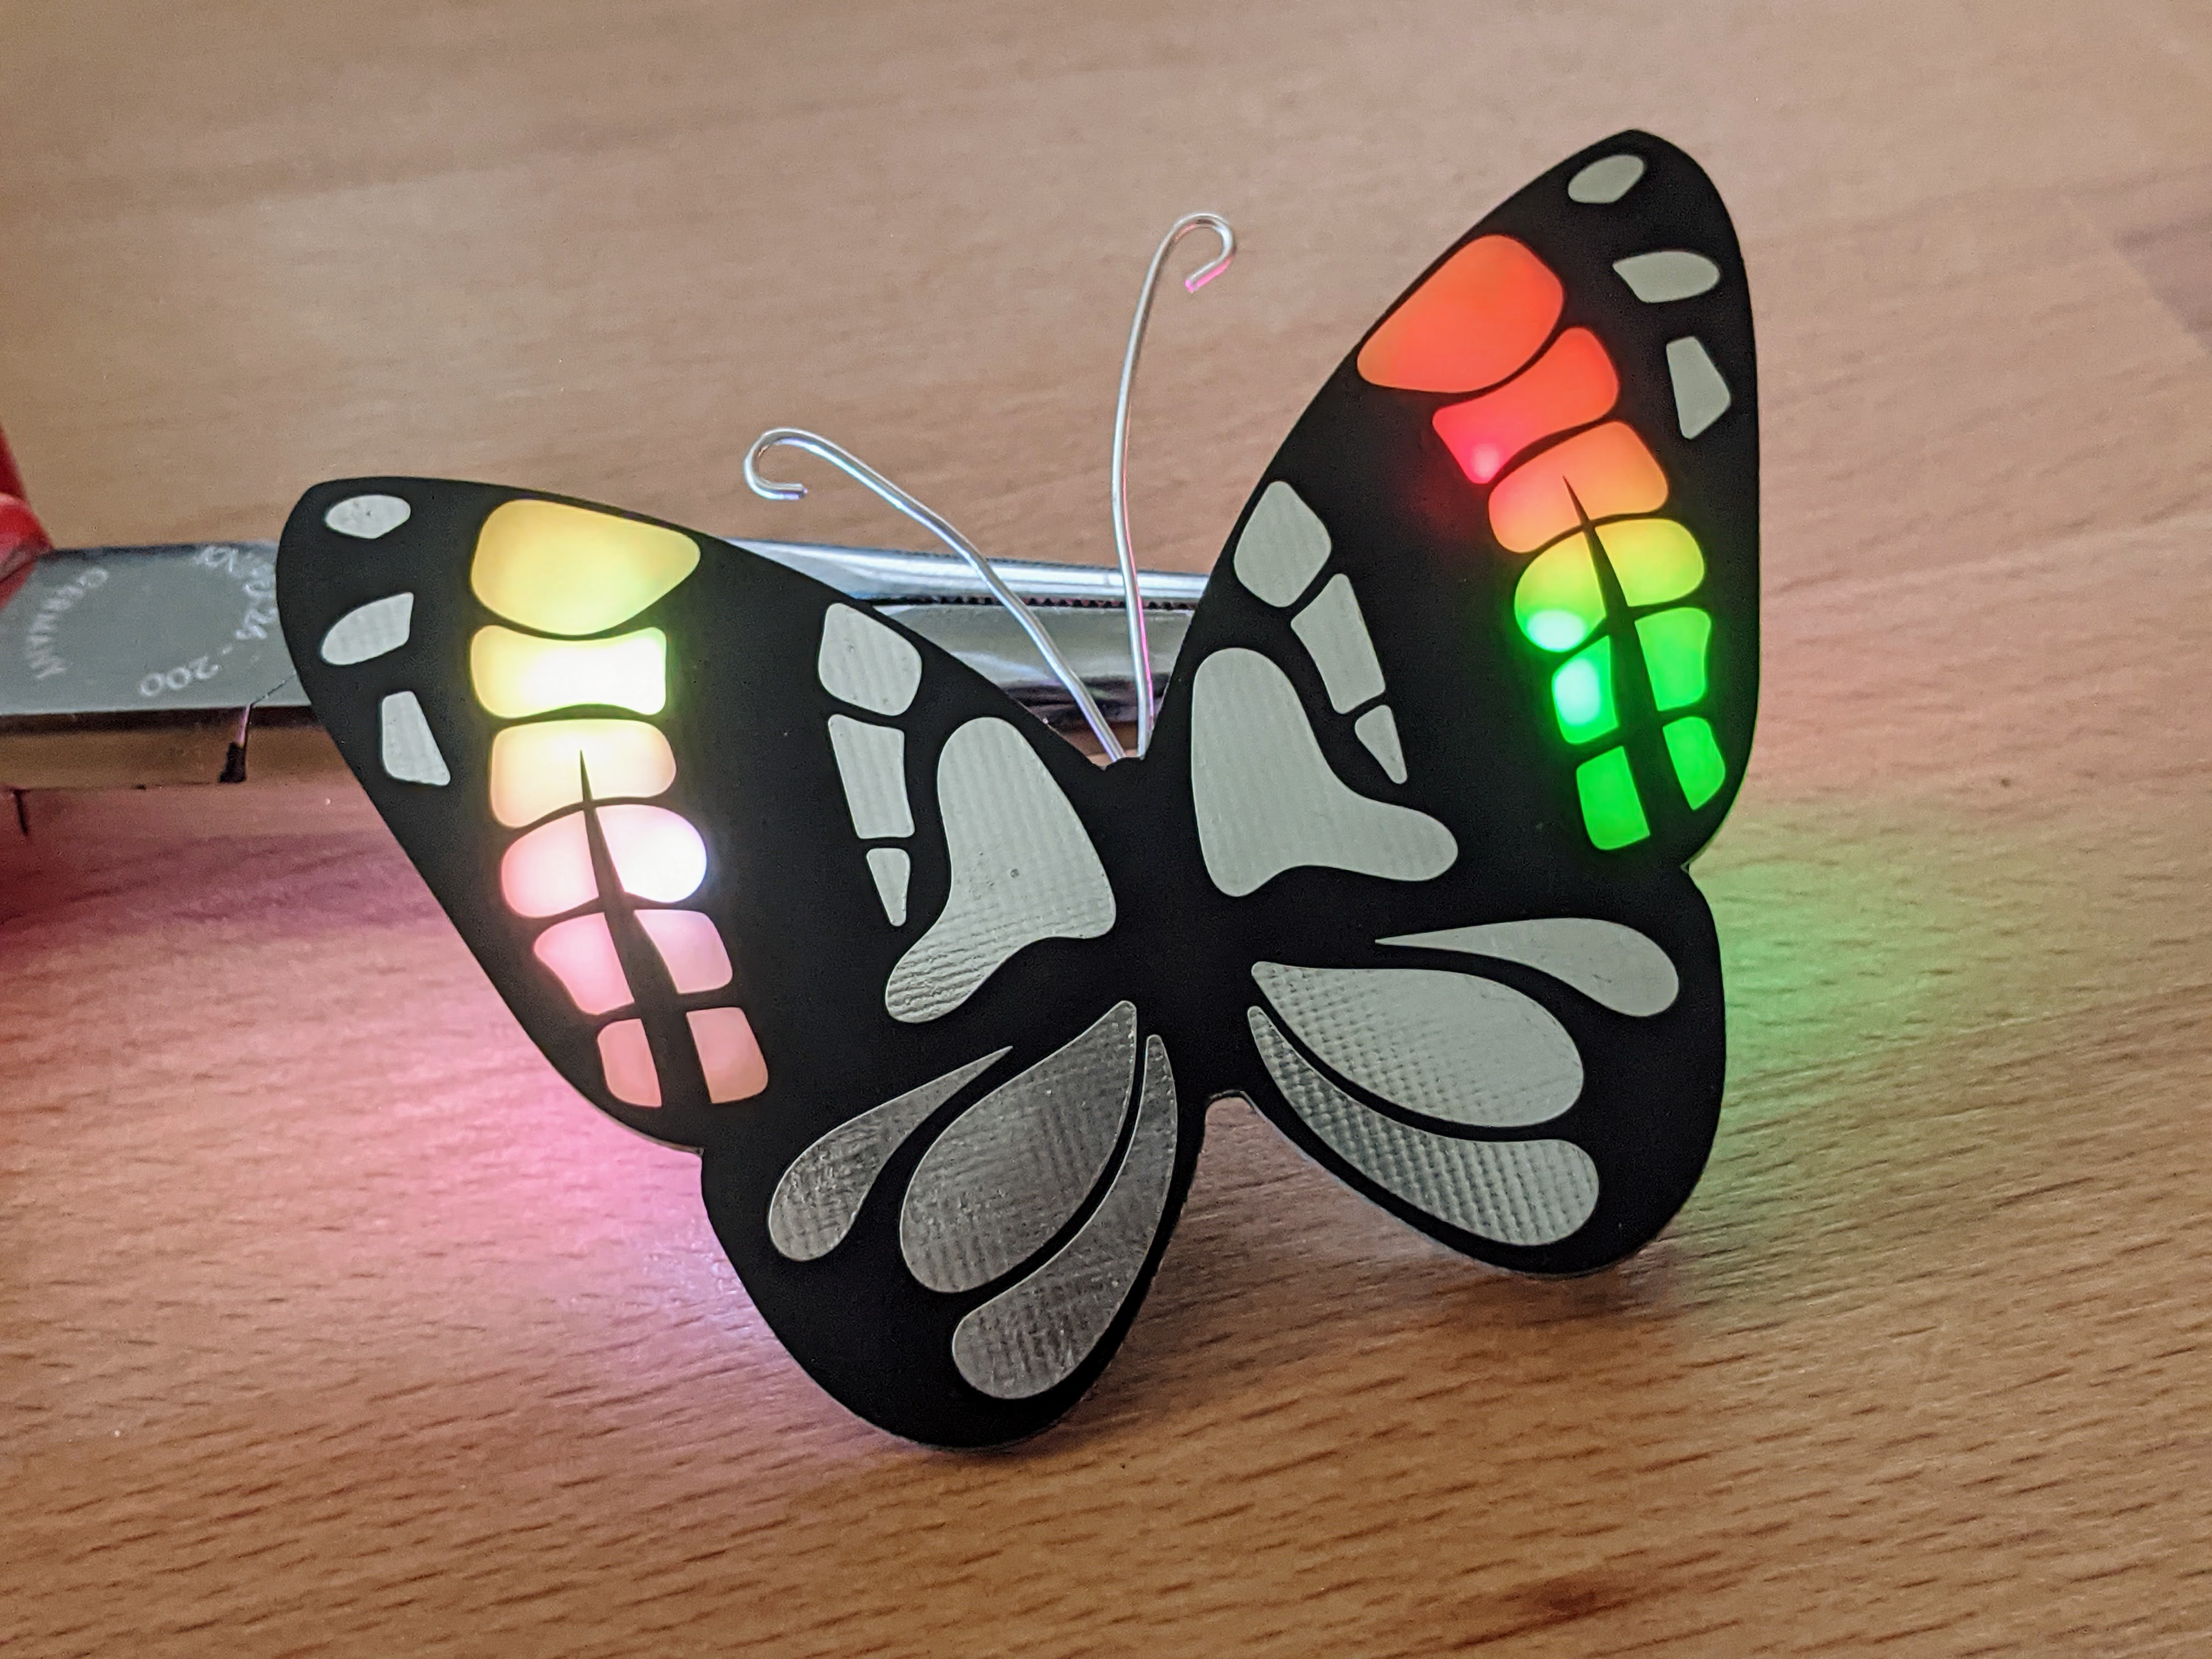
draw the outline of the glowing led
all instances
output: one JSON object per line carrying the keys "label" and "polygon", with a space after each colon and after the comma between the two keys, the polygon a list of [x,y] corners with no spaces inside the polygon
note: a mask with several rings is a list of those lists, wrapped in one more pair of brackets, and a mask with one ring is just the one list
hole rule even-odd
{"label": "glowing led", "polygon": [[580,766],[587,767],[593,799],[653,796],[664,792],[674,781],[675,764],[667,740],[657,728],[643,721],[585,719],[553,720],[506,727],[495,735],[490,751],[490,800],[494,815],[501,823],[514,828],[537,820],[581,799]]}
{"label": "glowing led", "polygon": [[1683,708],[1700,701],[1706,690],[1706,651],[1711,627],[1710,615],[1699,609],[1678,607],[1642,617],[1635,623],[1657,709],[1663,711]]}
{"label": "glowing led", "polygon": [[769,1081],[765,1061],[744,1012],[735,1006],[690,1011],[686,1016],[711,1101],[720,1103],[747,1098],[763,1091]]}
{"label": "glowing led", "polygon": [[477,700],[489,714],[509,720],[572,708],[602,706],[624,708],[643,714],[660,714],[665,704],[665,634],[655,628],[603,640],[570,642],[544,640],[493,625],[478,630],[471,644],[471,676]]}
{"label": "glowing led", "polygon": [[532,946],[533,954],[556,975],[580,1012],[598,1015],[626,1005],[633,999],[605,916],[594,913],[557,923],[538,935]]}
{"label": "glowing led", "polygon": [[1526,364],[1549,336],[1563,306],[1564,291],[1559,278],[1524,245],[1506,236],[1480,237],[1455,252],[1379,326],[1358,352],[1357,370],[1370,384],[1414,391],[1450,392],[1477,391],[1503,380]]}
{"label": "glowing led", "polygon": [[1638,793],[1626,749],[1616,746],[1579,765],[1576,773],[1577,793],[1586,829],[1595,847],[1601,850],[1612,850],[1639,842],[1650,836],[1649,825]]}
{"label": "glowing led", "polygon": [[1601,418],[1618,398],[1619,380],[1604,348],[1590,331],[1577,328],[1565,331],[1534,365],[1499,388],[1468,402],[1446,406],[1433,416],[1434,428],[1470,479],[1480,485],[1491,483],[1512,457],[1538,440]]}
{"label": "glowing led", "polygon": [[1603,600],[1586,537],[1577,533],[1557,544],[1532,561],[1516,586],[1514,603],[1516,621],[1526,636],[1544,650],[1562,653],[1577,647],[1601,624],[1604,617]]}
{"label": "glowing led", "polygon": [[663,1103],[659,1079],[643,1024],[637,1019],[613,1023],[599,1031],[597,1041],[608,1091],[618,1099],[632,1105],[657,1108]]}
{"label": "glowing led", "polygon": [[1644,441],[1628,426],[1616,420],[1580,433],[1516,465],[1496,485],[1489,504],[1493,532],[1501,546],[1514,552],[1532,552],[1577,526],[1577,499],[1591,520],[1650,513],[1664,504],[1668,491],[1666,477]]}
{"label": "glowing led", "polygon": [[1552,681],[1553,704],[1561,732],[1571,743],[1587,742],[1613,731],[1617,725],[1612,684],[1612,641],[1602,638],[1556,670]]}
{"label": "glowing led", "polygon": [[1662,731],[1688,805],[1693,809],[1701,807],[1714,796],[1726,780],[1727,768],[1710,725],[1705,719],[1693,717],[1671,721]]}
{"label": "glowing led", "polygon": [[[597,809],[601,828],[620,884],[631,896],[661,903],[673,903],[690,896],[704,878],[707,854],[698,831],[679,815],[650,805],[619,804]],[[511,908],[526,916],[559,915],[599,896],[592,868],[583,813],[575,811],[541,825],[515,840],[503,856],[501,869],[501,892]]]}
{"label": "glowing led", "polygon": [[471,573],[471,587],[483,604],[509,620],[542,632],[568,635],[595,634],[620,624],[662,597],[690,574],[700,561],[698,545],[683,532],[593,510],[538,499],[505,502],[488,515],[479,533]]}
{"label": "glowing led", "polygon": [[1657,605],[1681,597],[1695,589],[1703,580],[1705,568],[1698,544],[1687,528],[1671,520],[1648,518],[1616,521],[1599,526],[1598,536],[1629,605],[1638,606]]}
{"label": "glowing led", "polygon": [[647,909],[636,912],[636,919],[659,953],[676,991],[683,995],[710,991],[727,984],[732,977],[732,966],[714,924],[703,914],[690,911]]}

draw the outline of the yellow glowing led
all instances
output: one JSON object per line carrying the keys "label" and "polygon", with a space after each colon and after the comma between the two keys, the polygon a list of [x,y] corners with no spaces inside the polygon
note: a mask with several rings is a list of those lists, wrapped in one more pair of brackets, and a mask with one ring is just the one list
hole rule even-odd
{"label": "yellow glowing led", "polygon": [[1702,581],[1705,569],[1698,544],[1687,528],[1672,520],[1649,518],[1607,523],[1597,532],[1628,604],[1638,606],[1662,604],[1688,593]]}
{"label": "yellow glowing led", "polygon": [[504,728],[495,736],[490,750],[490,801],[495,817],[509,827],[527,824],[581,799],[580,769],[587,769],[593,799],[641,798],[659,794],[672,784],[676,768],[667,739],[651,724],[635,720],[582,719],[551,720]]}
{"label": "yellow glowing led", "polygon": [[471,587],[481,602],[507,619],[542,632],[568,635],[594,634],[621,624],[662,597],[686,578],[699,562],[699,547],[689,536],[670,529],[545,500],[507,501],[489,514],[480,532],[471,573]]}
{"label": "yellow glowing led", "polygon": [[571,708],[604,706],[626,708],[642,714],[659,714],[665,706],[665,635],[659,629],[647,629],[605,640],[560,641],[541,639],[495,626],[478,629],[471,644],[471,675],[478,702],[492,716],[512,720]]}

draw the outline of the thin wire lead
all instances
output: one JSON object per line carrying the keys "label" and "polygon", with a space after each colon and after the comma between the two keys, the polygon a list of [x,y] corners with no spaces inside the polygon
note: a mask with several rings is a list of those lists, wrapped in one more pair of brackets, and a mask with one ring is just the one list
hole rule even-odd
{"label": "thin wire lead", "polygon": [[[1109,762],[1124,758],[1124,751],[1088,687],[1073,669],[1030,607],[1000,577],[986,556],[950,522],[836,443],[802,428],[770,428],[757,438],[746,454],[744,468],[746,483],[757,495],[775,501],[800,500],[808,493],[803,484],[765,479],[758,471],[758,461],[769,450],[785,446],[799,448],[831,464],[921,526],[971,565],[993,596],[1014,617],[1060,684],[1067,691]],[[1141,681],[1149,689],[1149,673]]]}
{"label": "thin wire lead", "polygon": [[1139,574],[1128,526],[1126,466],[1130,409],[1134,377],[1154,299],[1168,256],[1182,237],[1200,228],[1214,232],[1221,244],[1218,255],[1182,280],[1186,292],[1194,294],[1228,268],[1236,253],[1234,233],[1227,220],[1214,213],[1201,211],[1186,215],[1174,224],[1159,244],[1148,269],[1135,311],[1124,356],[1117,398],[1109,476],[1114,536],[1122,581],[1130,653],[1135,684],[1136,754],[1142,756],[1149,745],[1157,712],[1146,622]]}

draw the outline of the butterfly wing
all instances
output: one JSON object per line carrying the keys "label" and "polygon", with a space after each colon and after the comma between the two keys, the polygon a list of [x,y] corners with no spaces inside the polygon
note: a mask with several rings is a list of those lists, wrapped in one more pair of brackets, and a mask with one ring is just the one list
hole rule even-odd
{"label": "butterfly wing", "polygon": [[1525,1272],[1585,1272],[1638,1248],[1674,1213],[1701,1172],[1717,1120],[1725,1057],[1718,957],[1709,911],[1682,866],[1709,839],[1739,786],[1750,744],[1757,680],[1757,386],[1748,298],[1734,231],[1712,183],[1687,155],[1649,135],[1626,132],[1561,164],[1490,215],[1398,301],[1340,366],[1267,468],[1192,622],[1148,764],[1188,771],[1207,933],[1235,941],[1222,975],[1218,1086],[1247,1092],[1299,1146],[1379,1203],[1459,1249]]}
{"label": "butterfly wing", "polygon": [[1073,749],[950,655],[821,584],[717,539],[584,503],[473,484],[388,477],[320,485],[295,509],[279,552],[279,602],[289,643],[319,718],[517,1018],[567,1080],[619,1121],[702,1153],[704,1195],[718,1235],[764,1316],[811,1374],[848,1407],[897,1433],[935,1444],[986,1444],[1035,1431],[1073,1404],[1119,1344],[1166,1239],[1196,1155],[1198,1103],[1179,1109],[1172,1061],[1141,987],[1152,981],[1115,934],[1117,897],[1088,825],[1113,816],[1114,783]]}

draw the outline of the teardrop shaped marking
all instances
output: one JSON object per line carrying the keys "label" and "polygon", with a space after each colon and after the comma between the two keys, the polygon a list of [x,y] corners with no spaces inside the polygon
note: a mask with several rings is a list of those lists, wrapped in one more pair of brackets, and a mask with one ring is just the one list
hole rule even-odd
{"label": "teardrop shaped marking", "polygon": [[902,1206],[899,1227],[901,1253],[915,1280],[929,1289],[950,1293],[974,1289],[1015,1267],[1049,1241],[1077,1211],[1106,1172],[1128,1110],[1137,1055],[1135,1007],[1123,1000],[1075,1039],[997,1088],[953,1121],[917,1164]]}
{"label": "teardrop shaped marking", "polygon": [[1353,731],[1394,783],[1404,784],[1408,774],[1394,714],[1389,705],[1379,705],[1359,716],[1354,722]]}
{"label": "teardrop shaped marking", "polygon": [[1556,917],[1444,929],[1382,939],[1378,944],[1450,951],[1515,962],[1545,973],[1616,1012],[1636,1017],[1651,1017],[1671,1006],[1680,992],[1680,979],[1672,960],[1655,941],[1626,925],[1595,918]]}
{"label": "teardrop shaped marking", "polygon": [[1709,258],[1685,250],[1662,250],[1640,254],[1615,262],[1613,268],[1639,300],[1647,303],[1662,303],[1693,297],[1711,290],[1720,281],[1721,268]]}
{"label": "teardrop shaped marking", "polygon": [[414,596],[411,592],[393,595],[358,606],[338,619],[327,632],[319,648],[323,660],[336,665],[352,665],[386,653],[405,644],[410,636]]}
{"label": "teardrop shaped marking", "polygon": [[1579,1054],[1567,1030],[1541,1006],[1514,988],[1473,973],[1439,969],[1348,969],[1304,967],[1260,961],[1250,971],[1279,1016],[1319,1058],[1344,1077],[1389,1103],[1450,1124],[1486,1127],[1522,1127],[1550,1120],[1574,1105],[1585,1075]]}
{"label": "teardrop shaped marking", "polygon": [[1238,580],[1263,602],[1277,607],[1287,606],[1303,592],[1328,561],[1333,544],[1327,528],[1288,483],[1279,480],[1268,484],[1239,536],[1231,564]]}
{"label": "teardrop shaped marking", "polygon": [[386,494],[367,494],[343,499],[328,508],[323,519],[328,529],[361,539],[377,539],[407,521],[412,513],[410,504],[404,499]]}
{"label": "teardrop shaped marking", "polygon": [[910,856],[904,849],[891,848],[872,848],[866,853],[866,863],[888,921],[894,927],[905,925],[910,872]]}
{"label": "teardrop shaped marking", "polygon": [[1588,164],[1573,175],[1566,188],[1571,199],[1581,204],[1608,204],[1619,200],[1642,179],[1647,166],[1642,158],[1630,154],[1617,154]]}
{"label": "teardrop shaped marking", "polygon": [[1669,341],[1665,349],[1677,410],[1680,430],[1685,438],[1694,439],[1708,428],[1731,406],[1732,392],[1700,339],[1693,336]]}
{"label": "teardrop shaped marking", "polygon": [[386,774],[398,781],[445,787],[452,781],[449,769],[429,727],[416,692],[404,690],[386,696],[380,704],[380,760]]}
{"label": "teardrop shaped marking", "polygon": [[866,1198],[892,1152],[927,1116],[1011,1050],[1004,1047],[860,1114],[821,1136],[795,1158],[781,1178],[771,1200],[767,1223],[771,1243],[780,1254],[794,1261],[812,1261],[826,1254],[843,1240]]}
{"label": "teardrop shaped marking", "polygon": [[1465,1232],[1508,1244],[1530,1246],[1552,1243],[1571,1235],[1588,1220],[1596,1206],[1600,1183],[1595,1163],[1581,1147],[1562,1139],[1491,1142],[1433,1133],[1398,1122],[1358,1103],[1310,1066],[1257,1006],[1248,1009],[1248,1023],[1266,1067],[1287,1103],[1318,1138],[1355,1170],[1410,1204]]}
{"label": "teardrop shaped marking", "polygon": [[1121,1310],[1158,1235],[1175,1166],[1176,1099],[1164,1043],[1157,1034],[1146,1040],[1144,1076],[1137,1120],[1126,1152],[1103,1200],[1072,1239],[1033,1273],[964,1316],[953,1334],[952,1352],[957,1367],[970,1383],[993,1398],[1028,1399],[1064,1381],[1091,1355]]}

